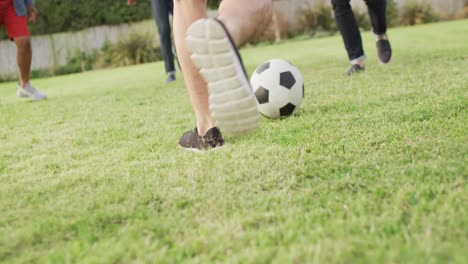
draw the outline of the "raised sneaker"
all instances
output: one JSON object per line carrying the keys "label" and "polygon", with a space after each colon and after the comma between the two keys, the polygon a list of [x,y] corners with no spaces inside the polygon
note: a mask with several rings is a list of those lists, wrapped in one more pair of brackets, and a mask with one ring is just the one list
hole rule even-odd
{"label": "raised sneaker", "polygon": [[191,58],[208,85],[209,101],[209,108],[216,125],[225,133],[232,135],[238,135],[248,133],[254,131],[257,127],[259,123],[259,115],[256,101],[241,59],[236,47],[224,25],[219,21],[215,19],[201,19],[196,21],[188,28],[187,33],[186,40],[188,47],[192,54]]}
{"label": "raised sneaker", "polygon": [[381,63],[386,64],[390,62],[392,54],[392,50],[389,41],[386,39],[379,39],[376,44],[377,46],[378,56]]}

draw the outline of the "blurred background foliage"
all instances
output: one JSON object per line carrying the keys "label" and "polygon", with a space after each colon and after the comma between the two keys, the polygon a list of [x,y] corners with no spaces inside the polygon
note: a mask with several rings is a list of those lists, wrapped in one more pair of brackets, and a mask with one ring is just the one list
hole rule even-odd
{"label": "blurred background foliage", "polygon": [[127,1],[123,0],[40,0],[34,2],[38,11],[37,23],[29,25],[31,33],[35,35],[42,34],[46,34],[59,32],[78,31],[90,27],[100,25],[112,25],[138,21],[152,18],[150,5],[150,1],[139,0],[137,5],[130,8],[127,5]]}
{"label": "blurred background foliage", "polygon": [[[91,27],[101,25],[115,25],[152,19],[150,0],[138,0],[138,5],[128,8],[126,0],[37,0],[38,17],[35,24],[29,24],[29,29],[33,35],[41,35],[62,32],[79,31]],[[132,31],[125,35],[121,36],[116,43],[107,43],[102,47],[90,53],[84,53],[79,50],[70,53],[66,64],[46,70],[33,70],[32,75],[36,77],[78,72],[101,68],[115,67],[157,61],[162,59],[160,52],[159,43],[156,43],[154,34],[149,34],[143,31]],[[292,28],[286,23],[280,19],[261,35],[256,37],[250,44],[272,42],[297,36],[318,37],[338,33],[331,6],[325,0],[303,6],[298,15],[298,26]],[[461,19],[468,18],[468,0],[465,0],[464,8],[453,16],[448,16],[434,11],[431,5],[419,0],[409,0],[399,7],[395,0],[387,0],[387,21],[389,27],[412,25],[455,19]],[[352,9],[360,28],[365,31],[371,29],[367,10]],[[208,9],[217,9],[222,0],[208,0]],[[0,40],[8,38],[3,28],[0,32]]]}
{"label": "blurred background foliage", "polygon": [[[84,29],[94,26],[103,25],[116,25],[124,23],[135,22],[153,18],[152,17],[150,0],[139,0],[137,5],[130,8],[127,5],[127,1],[123,0],[36,0],[35,4],[38,14],[36,23],[27,25],[32,35],[38,35],[62,32],[78,31]],[[221,0],[209,0],[208,3],[209,8],[214,9],[218,7]],[[7,39],[6,31],[0,29],[0,39]]]}

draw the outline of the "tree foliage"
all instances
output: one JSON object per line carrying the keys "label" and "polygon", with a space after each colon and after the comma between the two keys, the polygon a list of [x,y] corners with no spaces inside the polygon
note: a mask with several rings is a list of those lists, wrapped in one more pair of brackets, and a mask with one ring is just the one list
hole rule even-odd
{"label": "tree foliage", "polygon": [[149,0],[146,1],[140,0],[136,6],[130,7],[127,6],[127,1],[123,0],[41,0],[36,2],[36,7],[38,10],[38,15],[36,23],[30,25],[31,34],[43,34],[59,32],[74,31],[80,30],[88,27],[100,25],[108,25],[126,23],[151,18],[151,9]]}
{"label": "tree foliage", "polygon": [[[35,2],[38,13],[36,24],[29,24],[29,29],[33,35],[48,34],[53,33],[75,31],[98,25],[111,25],[139,21],[152,18],[150,0],[138,0],[137,5],[128,8],[126,0],[40,0]],[[208,0],[208,7],[214,9],[218,7],[221,0]],[[7,39],[5,30],[0,30],[0,39]]]}
{"label": "tree foliage", "polygon": [[[36,7],[38,11],[37,23],[28,25],[31,33],[36,35],[72,31],[76,31],[90,27],[100,25],[109,25],[125,23],[149,19],[152,17],[150,0],[139,0],[136,5],[128,8],[126,0],[41,0],[36,2]],[[222,0],[208,0],[208,8],[217,8]]]}

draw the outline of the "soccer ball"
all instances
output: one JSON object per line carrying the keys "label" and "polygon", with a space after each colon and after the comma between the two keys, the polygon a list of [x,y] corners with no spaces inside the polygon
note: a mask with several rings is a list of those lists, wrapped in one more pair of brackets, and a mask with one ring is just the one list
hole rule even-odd
{"label": "soccer ball", "polygon": [[274,119],[290,116],[301,105],[304,95],[304,82],[301,74],[298,69],[289,62],[279,59],[273,59],[264,63],[257,67],[250,80],[250,82],[258,104],[258,109],[261,114],[269,118]]}

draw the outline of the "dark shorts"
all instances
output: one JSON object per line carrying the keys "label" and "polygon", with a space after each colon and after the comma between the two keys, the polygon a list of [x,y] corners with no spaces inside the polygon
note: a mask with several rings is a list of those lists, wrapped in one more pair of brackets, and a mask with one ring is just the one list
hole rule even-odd
{"label": "dark shorts", "polygon": [[27,16],[18,16],[15,11],[12,0],[0,0],[0,26],[5,26],[8,36],[11,40],[17,37],[26,36],[31,36],[27,26]]}

